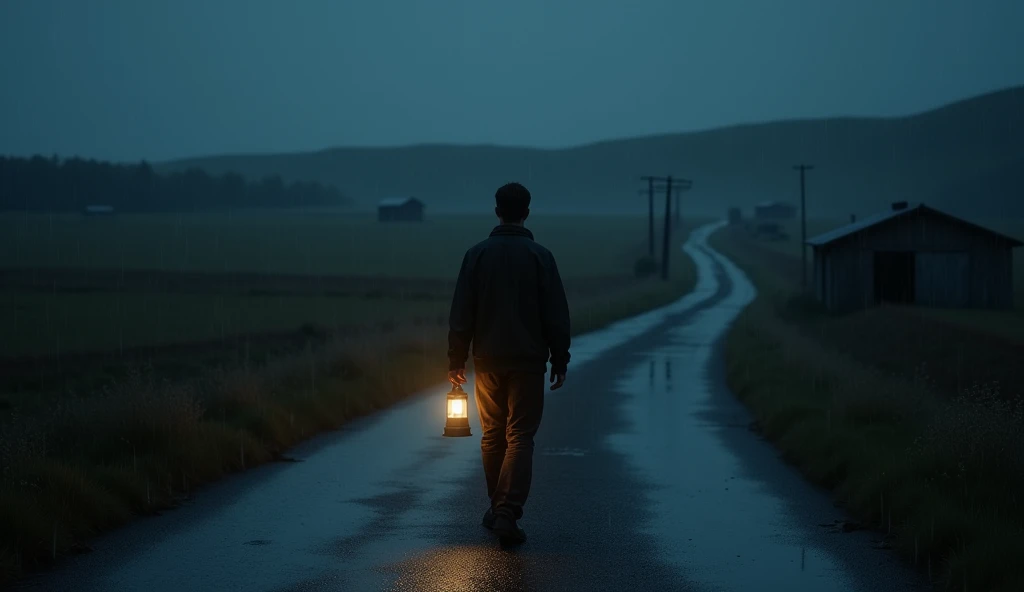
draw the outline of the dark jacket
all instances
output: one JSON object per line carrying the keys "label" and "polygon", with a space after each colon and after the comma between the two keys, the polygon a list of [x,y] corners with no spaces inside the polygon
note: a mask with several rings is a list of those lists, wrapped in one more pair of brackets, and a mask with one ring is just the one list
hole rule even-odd
{"label": "dark jacket", "polygon": [[451,370],[464,368],[472,344],[475,368],[486,373],[512,369],[544,372],[549,358],[553,374],[565,373],[569,359],[570,325],[568,303],[553,255],[545,248],[533,240],[533,234],[521,225],[498,225],[488,238],[469,249],[462,262],[451,306],[448,356]]}

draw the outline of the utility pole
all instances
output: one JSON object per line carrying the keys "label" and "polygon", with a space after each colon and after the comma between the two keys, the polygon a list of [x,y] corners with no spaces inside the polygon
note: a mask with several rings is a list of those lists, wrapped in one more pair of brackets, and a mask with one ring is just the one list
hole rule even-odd
{"label": "utility pole", "polygon": [[794,170],[798,170],[800,174],[801,221],[801,239],[802,287],[806,289],[807,283],[806,241],[806,209],[805,186],[805,172],[814,168],[813,165],[800,164],[793,166]]}
{"label": "utility pole", "polygon": [[[644,176],[640,179],[648,182],[649,208],[649,253],[653,257],[654,232],[653,211],[653,196],[655,189],[664,190],[666,194],[664,228],[662,255],[662,266],[661,275],[663,280],[668,280],[668,264],[670,255],[671,229],[673,224],[672,211],[672,190],[683,191],[690,189],[692,182],[688,180],[673,180],[672,176],[663,177],[651,176]],[[653,185],[657,180],[658,186]],[[677,200],[677,212],[679,208]],[[678,212],[676,220],[678,221]]]}

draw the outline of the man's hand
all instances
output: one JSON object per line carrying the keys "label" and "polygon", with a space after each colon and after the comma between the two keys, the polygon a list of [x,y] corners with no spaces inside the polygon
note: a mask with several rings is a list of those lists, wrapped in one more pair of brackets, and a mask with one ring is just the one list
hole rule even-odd
{"label": "man's hand", "polygon": [[448,378],[453,386],[465,384],[467,380],[465,373],[465,369],[452,370],[448,372]]}
{"label": "man's hand", "polygon": [[565,382],[566,376],[564,373],[558,374],[551,372],[550,376],[551,388],[552,391],[561,388]]}

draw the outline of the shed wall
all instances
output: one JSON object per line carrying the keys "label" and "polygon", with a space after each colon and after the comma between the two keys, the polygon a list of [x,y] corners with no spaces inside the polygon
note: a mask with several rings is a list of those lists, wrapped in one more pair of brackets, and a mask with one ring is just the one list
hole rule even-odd
{"label": "shed wall", "polygon": [[996,249],[979,247],[971,251],[971,306],[983,308],[1010,308],[1013,304],[1013,286],[1012,253],[1010,248]]}
{"label": "shed wall", "polygon": [[817,300],[827,306],[828,291],[826,286],[829,275],[829,271],[826,264],[826,256],[825,251],[814,247],[812,254],[812,278],[813,292]]}
{"label": "shed wall", "polygon": [[970,251],[924,251],[915,253],[915,299],[917,304],[929,306],[968,307],[971,300],[970,289],[972,285],[971,278]]}
{"label": "shed wall", "polygon": [[827,250],[825,256],[825,264],[827,271],[825,286],[827,297],[825,303],[829,310],[844,312],[869,307],[874,301],[873,251],[850,248]]}
{"label": "shed wall", "polygon": [[822,300],[831,311],[850,311],[874,304],[874,281],[873,257],[876,251],[915,251],[915,300],[921,305],[994,308],[1011,307],[1013,302],[1012,267],[1012,251],[1005,243],[984,233],[939,217],[920,215],[884,223],[821,248],[825,277]]}

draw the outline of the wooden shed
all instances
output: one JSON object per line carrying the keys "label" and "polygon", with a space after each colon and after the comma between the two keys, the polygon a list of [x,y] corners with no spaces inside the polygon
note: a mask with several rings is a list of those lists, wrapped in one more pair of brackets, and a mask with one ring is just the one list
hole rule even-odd
{"label": "wooden shed", "polygon": [[422,221],[424,216],[425,203],[414,197],[400,197],[398,198],[389,198],[381,200],[378,204],[378,218],[379,222],[405,221]]}
{"label": "wooden shed", "polygon": [[892,204],[892,210],[865,218],[808,240],[813,250],[813,286],[816,297],[831,311],[843,312],[861,309],[884,302],[942,307],[977,308],[1008,308],[1013,306],[1012,249],[1022,245],[1020,241],[921,204],[910,208],[906,202]]}
{"label": "wooden shed", "polygon": [[796,216],[797,207],[789,203],[770,201],[760,203],[755,206],[753,216],[755,220],[762,221],[773,221],[794,219]]}

